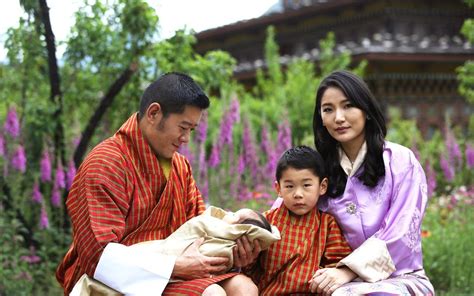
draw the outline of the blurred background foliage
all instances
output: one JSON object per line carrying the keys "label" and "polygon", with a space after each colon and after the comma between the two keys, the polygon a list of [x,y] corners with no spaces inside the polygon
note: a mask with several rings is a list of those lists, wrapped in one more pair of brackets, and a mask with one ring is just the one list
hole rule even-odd
{"label": "blurred background foliage", "polygon": [[[279,155],[290,146],[300,144],[313,145],[312,125],[315,91],[322,77],[336,69],[348,69],[363,76],[366,62],[353,65],[349,52],[335,54],[335,34],[329,33],[320,43],[321,58],[317,65],[301,58],[291,61],[285,69],[281,68],[274,28],[268,27],[265,48],[265,67],[257,72],[256,85],[251,89],[244,88],[232,76],[235,59],[224,51],[213,51],[201,56],[192,49],[197,39],[191,34],[178,30],[173,38],[157,42],[159,17],[144,0],[86,1],[76,13],[75,22],[65,43],[65,54],[58,60],[55,45],[53,30],[44,15],[44,1],[22,0],[27,17],[20,19],[17,27],[10,28],[4,45],[8,52],[6,61],[0,62],[0,87],[2,95],[0,108],[0,169],[2,173],[0,179],[0,232],[2,251],[0,255],[0,295],[59,295],[61,291],[54,277],[55,269],[70,243],[71,228],[63,203],[71,181],[84,155],[99,142],[114,133],[126,118],[136,111],[143,89],[161,74],[171,71],[187,72],[210,94],[212,102],[190,144],[180,151],[190,159],[198,185],[209,204],[233,210],[244,206],[265,211],[276,197],[273,190],[274,172]],[[474,162],[473,119],[467,135],[449,124],[430,139],[424,139],[413,121],[401,119],[399,114],[389,108],[389,128],[388,139],[411,148],[425,168],[431,197],[423,228],[424,261],[427,272],[440,295],[470,294],[474,285],[473,270],[469,262],[474,262],[473,245]],[[474,104],[474,67],[471,60],[458,70],[461,94]],[[474,29],[473,20],[467,20],[461,32],[473,43]]]}

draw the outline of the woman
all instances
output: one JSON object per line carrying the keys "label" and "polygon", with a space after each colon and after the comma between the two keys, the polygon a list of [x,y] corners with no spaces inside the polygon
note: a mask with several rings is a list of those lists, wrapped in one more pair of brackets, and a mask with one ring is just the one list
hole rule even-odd
{"label": "woman", "polygon": [[380,107],[364,81],[352,73],[345,71],[336,71],[325,78],[318,87],[313,123],[313,128],[316,147],[325,160],[329,178],[328,198],[320,199],[319,208],[334,216],[339,224],[347,240],[354,251],[340,262],[337,268],[320,269],[316,273],[310,283],[312,291],[330,295],[359,295],[364,294],[381,295],[434,295],[433,287],[424,273],[422,262],[421,237],[421,224],[427,201],[427,187],[424,171],[412,152],[407,148],[385,140],[386,132],[385,120]]}

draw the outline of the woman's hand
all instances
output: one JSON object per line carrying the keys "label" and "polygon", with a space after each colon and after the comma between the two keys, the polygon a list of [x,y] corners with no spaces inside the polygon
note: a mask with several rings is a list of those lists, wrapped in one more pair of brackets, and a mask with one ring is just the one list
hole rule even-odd
{"label": "woman's hand", "polygon": [[310,289],[312,293],[316,292],[325,296],[330,295],[338,288],[342,285],[349,282],[358,276],[347,267],[342,267],[340,268],[325,268],[317,270],[310,281]]}
{"label": "woman's hand", "polygon": [[246,235],[244,235],[236,241],[237,245],[233,248],[234,268],[244,268],[249,266],[254,263],[259,254],[261,250],[260,244],[259,244],[258,240],[254,240],[252,245]]}

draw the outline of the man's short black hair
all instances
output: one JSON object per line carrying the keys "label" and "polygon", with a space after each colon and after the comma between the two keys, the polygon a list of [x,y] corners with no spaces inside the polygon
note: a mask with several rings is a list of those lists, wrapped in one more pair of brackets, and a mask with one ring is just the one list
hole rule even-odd
{"label": "man's short black hair", "polygon": [[196,82],[192,78],[185,74],[176,72],[171,72],[163,75],[147,87],[142,96],[140,103],[139,117],[142,118],[149,106],[153,103],[159,103],[164,117],[165,117],[171,113],[183,113],[186,106],[194,106],[203,109],[207,109],[210,104],[209,98],[207,96]]}
{"label": "man's short black hair", "polygon": [[281,178],[284,171],[289,168],[293,168],[299,170],[307,169],[311,170],[314,175],[320,178],[320,180],[326,177],[326,172],[323,159],[319,153],[315,150],[307,146],[297,146],[286,150],[280,158],[277,165],[276,172],[276,181],[279,182]]}

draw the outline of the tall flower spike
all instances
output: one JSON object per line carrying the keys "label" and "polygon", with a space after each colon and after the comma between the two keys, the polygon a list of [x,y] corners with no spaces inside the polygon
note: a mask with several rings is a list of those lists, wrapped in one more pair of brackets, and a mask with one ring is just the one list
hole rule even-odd
{"label": "tall flower spike", "polygon": [[0,156],[4,157],[6,154],[5,144],[5,140],[3,134],[0,133]]}
{"label": "tall flower spike", "polygon": [[37,181],[36,180],[33,186],[32,198],[33,202],[35,202],[41,204],[43,199],[42,193],[40,191],[39,185]]}
{"label": "tall flower spike", "polygon": [[65,175],[63,168],[60,163],[58,163],[56,171],[55,180],[55,187],[59,188],[57,189],[62,189],[66,188],[66,184]]}
{"label": "tall flower spike", "polygon": [[61,201],[60,191],[56,184],[53,187],[51,198],[51,204],[55,207],[60,207]]}
{"label": "tall flower spike", "polygon": [[49,153],[47,149],[46,148],[43,152],[43,154],[40,163],[40,173],[41,181],[43,182],[47,182],[51,181],[51,162]]}
{"label": "tall flower spike", "polygon": [[196,131],[195,138],[196,143],[203,143],[206,141],[208,125],[208,116],[207,111],[204,111]]}
{"label": "tall flower spike", "polygon": [[472,144],[467,143],[466,146],[465,155],[466,153],[466,163],[468,168],[473,168],[474,166],[474,146],[470,145]]}
{"label": "tall flower spike", "polygon": [[16,150],[11,160],[11,163],[12,167],[19,171],[23,173],[26,171],[26,159],[25,150],[23,146],[21,145],[19,145]]}
{"label": "tall flower spike", "polygon": [[40,229],[45,229],[49,228],[49,221],[46,209],[44,205],[43,205],[41,209],[40,220]]}
{"label": "tall flower spike", "polygon": [[454,180],[454,171],[452,167],[444,156],[445,155],[441,155],[440,158],[440,165],[443,171],[445,177],[448,182],[450,182]]}
{"label": "tall flower spike", "polygon": [[10,108],[7,114],[6,120],[4,125],[4,129],[6,133],[10,134],[13,138],[17,138],[20,134],[20,126],[17,114],[15,107],[10,107]]}
{"label": "tall flower spike", "polygon": [[71,188],[74,178],[76,174],[76,168],[73,160],[70,160],[69,163],[67,172],[66,177],[66,189],[68,190]]}
{"label": "tall flower spike", "polygon": [[290,124],[288,120],[284,119],[278,126],[277,147],[277,155],[279,156],[288,149],[292,146],[292,137]]}

